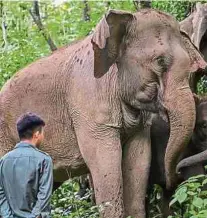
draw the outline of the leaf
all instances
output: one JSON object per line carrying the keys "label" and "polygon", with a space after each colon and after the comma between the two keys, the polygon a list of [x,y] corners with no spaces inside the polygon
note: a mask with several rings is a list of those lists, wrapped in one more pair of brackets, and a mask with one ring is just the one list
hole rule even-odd
{"label": "leaf", "polygon": [[207,178],[202,182],[202,186],[206,184],[207,184]]}
{"label": "leaf", "polygon": [[175,196],[178,196],[182,194],[182,193],[186,193],[187,192],[187,188],[188,187],[184,186],[180,188],[179,188],[176,193]]}
{"label": "leaf", "polygon": [[186,200],[187,196],[187,194],[185,193],[183,193],[181,194],[176,197],[179,203],[181,204]]}
{"label": "leaf", "polygon": [[177,199],[175,197],[174,199],[170,201],[169,206],[170,207],[177,202]]}
{"label": "leaf", "polygon": [[198,208],[202,208],[203,204],[203,200],[202,199],[198,197],[194,197],[192,204],[196,207]]}
{"label": "leaf", "polygon": [[197,193],[192,191],[188,191],[187,194],[193,196],[197,194]]}
{"label": "leaf", "polygon": [[207,198],[207,189],[206,191],[202,191],[200,192],[200,196]]}
{"label": "leaf", "polygon": [[[204,199],[204,203],[203,201],[204,204],[204,207],[207,206],[207,199]],[[206,210],[206,212],[207,212],[207,211]]]}

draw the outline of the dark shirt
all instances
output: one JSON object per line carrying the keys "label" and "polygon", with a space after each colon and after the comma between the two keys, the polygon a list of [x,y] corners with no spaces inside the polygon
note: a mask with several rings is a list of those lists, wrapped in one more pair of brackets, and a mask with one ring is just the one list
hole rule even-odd
{"label": "dark shirt", "polygon": [[40,215],[44,218],[50,218],[50,198],[52,193],[53,179],[53,168],[52,161],[51,157],[47,154],[39,150],[34,146],[24,142],[21,142],[16,145],[14,150],[11,151],[1,158],[0,163],[0,213],[3,218],[34,218]]}

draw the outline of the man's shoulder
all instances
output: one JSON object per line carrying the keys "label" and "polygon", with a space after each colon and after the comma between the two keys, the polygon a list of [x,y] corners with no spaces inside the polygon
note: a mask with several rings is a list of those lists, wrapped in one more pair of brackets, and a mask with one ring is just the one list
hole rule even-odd
{"label": "man's shoulder", "polygon": [[13,156],[15,152],[14,149],[10,151],[3,156],[2,156],[0,160],[1,160],[1,161],[5,159]]}
{"label": "man's shoulder", "polygon": [[35,149],[38,153],[39,152],[40,155],[46,159],[51,160],[51,157],[48,153],[37,148]]}

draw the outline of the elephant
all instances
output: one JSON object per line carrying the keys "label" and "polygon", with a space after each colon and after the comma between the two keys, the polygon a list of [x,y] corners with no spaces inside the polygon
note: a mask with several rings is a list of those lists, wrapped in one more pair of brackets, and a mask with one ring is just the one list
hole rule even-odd
{"label": "elephant", "polygon": [[[197,48],[203,55],[205,60],[207,60],[207,45],[206,40],[207,42],[207,3],[203,4],[202,5],[199,1],[196,5],[195,9],[187,18],[180,22],[180,26],[181,30],[185,32],[191,39],[194,44]],[[196,87],[197,83],[203,75],[202,74],[198,74],[191,78],[190,79],[191,90],[195,93],[197,93]]]}
{"label": "elephant", "polygon": [[154,115],[158,114],[170,122],[170,135],[165,154],[165,166],[166,188],[171,189],[177,181],[176,166],[182,153],[191,137],[195,123],[195,104],[188,80],[189,75],[205,71],[207,64],[188,36],[180,30],[179,24],[174,17],[163,12],[152,9],[144,9],[134,13],[115,10],[109,10],[95,27],[94,32],[85,38],[56,51],[52,54],[33,63],[16,73],[3,87],[0,93],[0,156],[11,150],[18,139],[15,123],[17,119],[22,113],[29,112],[37,113],[46,121],[45,142],[40,148],[52,156],[54,163],[54,176],[55,182],[62,182],[71,177],[81,175],[90,172],[92,177],[97,205],[102,205],[101,216],[105,218],[121,218],[129,216],[136,218],[146,218],[145,207],[145,199],[150,166],[151,154],[150,127]]}
{"label": "elephant", "polygon": [[[153,126],[152,137],[154,142],[155,135],[158,135],[159,139],[162,138],[161,144],[158,148],[157,152],[155,148],[159,145],[156,145],[157,140],[155,138],[155,143],[152,142],[153,149],[151,149],[155,151],[155,157],[152,152],[152,159],[153,159],[151,168],[156,168],[158,171],[158,175],[156,171],[152,171],[153,175],[151,177],[150,191],[153,183],[159,183],[165,191],[164,194],[167,198],[167,204],[163,204],[167,209],[166,211],[168,212],[168,202],[170,197],[171,197],[169,193],[172,193],[172,191],[168,193],[165,189],[164,165],[164,161],[158,161],[164,158],[164,152],[166,148],[167,142],[169,135],[169,124],[165,124],[167,123],[159,117],[155,119],[155,122],[153,122]],[[207,4],[202,4],[198,2],[196,5],[195,10],[187,18],[180,22],[180,26],[182,30],[188,34],[194,44],[200,51],[203,55],[205,60],[207,60],[207,45],[206,41],[207,33],[207,25],[206,21],[207,17]],[[203,168],[199,167],[200,168],[194,166],[193,168],[185,168],[181,175],[185,179],[189,178],[191,175],[195,175],[203,172]],[[93,188],[93,186],[89,186],[89,182],[85,174],[82,179],[80,176],[80,196],[87,192],[87,189]],[[196,81],[190,81],[190,85],[194,93],[196,93],[197,82],[204,74],[196,74]],[[166,144],[164,146],[163,143],[165,140]],[[198,99],[198,96],[195,98]],[[165,137],[162,136],[165,135]]]}
{"label": "elephant", "polygon": [[194,146],[196,150],[201,152],[196,152],[196,154],[189,156],[181,160],[178,164],[176,168],[176,172],[181,172],[186,168],[192,168],[199,165],[206,164],[207,162],[207,110],[204,108],[207,108],[207,98],[206,96],[203,100],[201,97],[200,102],[201,102],[198,106],[198,108],[197,120],[194,133],[192,137],[192,141],[194,142]]}
{"label": "elephant", "polygon": [[207,46],[205,42],[207,38],[207,31],[206,33],[207,27],[207,3],[203,4],[202,5],[199,1],[196,5],[195,9],[187,18],[180,22],[181,29],[187,33],[196,47],[201,51],[204,56],[204,59],[207,60]]}
{"label": "elephant", "polygon": [[[177,172],[181,171],[180,172],[180,177],[177,185],[172,189],[170,191],[166,189],[166,185],[164,164],[164,160],[165,152],[170,133],[170,125],[160,117],[156,116],[153,120],[151,128],[151,137],[152,155],[150,172],[149,181],[148,193],[150,193],[153,187],[153,184],[157,184],[161,186],[163,190],[162,207],[162,213],[164,218],[167,218],[171,212],[169,208],[169,203],[172,195],[178,184],[192,176],[195,176],[201,174],[205,174],[205,170],[203,165],[207,160],[207,98],[195,95],[196,109],[196,122],[194,130],[190,141],[188,145],[182,155],[184,159],[179,162],[177,166]],[[189,161],[194,158],[199,156],[200,157],[194,165]],[[201,159],[202,153],[206,154],[205,158]]]}

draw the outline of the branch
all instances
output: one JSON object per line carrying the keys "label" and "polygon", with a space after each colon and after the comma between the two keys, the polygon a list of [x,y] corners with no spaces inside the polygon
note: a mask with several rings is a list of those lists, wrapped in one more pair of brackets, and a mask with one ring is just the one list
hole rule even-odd
{"label": "branch", "polygon": [[42,34],[45,39],[50,47],[51,51],[53,51],[57,50],[57,48],[50,36],[47,32],[42,23],[40,16],[38,0],[34,0],[33,5],[33,10],[31,9],[30,8],[29,12],[31,15],[33,19],[33,20],[37,26],[39,30]]}
{"label": "branch", "polygon": [[151,8],[151,0],[133,0],[133,4],[134,4],[136,10],[138,11],[139,9],[146,8]]}
{"label": "branch", "polygon": [[89,9],[88,2],[87,0],[83,0],[84,6],[83,13],[83,17],[84,21],[90,21]]}
{"label": "branch", "polygon": [[109,10],[111,3],[110,1],[106,1],[105,4],[105,5],[107,9],[108,10]]}
{"label": "branch", "polygon": [[4,50],[7,50],[8,45],[7,36],[7,28],[4,10],[3,9],[3,1],[0,1],[0,13],[2,20],[1,18],[2,22],[1,21],[2,35],[3,41],[2,48],[4,45]]}
{"label": "branch", "polygon": [[142,8],[151,8],[151,0],[140,0],[141,9]]}
{"label": "branch", "polygon": [[3,17],[3,1],[1,0],[0,3],[0,17]]}
{"label": "branch", "polygon": [[133,3],[135,7],[135,8],[137,12],[140,8],[139,7],[139,2],[137,0],[133,0]]}

